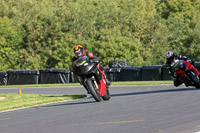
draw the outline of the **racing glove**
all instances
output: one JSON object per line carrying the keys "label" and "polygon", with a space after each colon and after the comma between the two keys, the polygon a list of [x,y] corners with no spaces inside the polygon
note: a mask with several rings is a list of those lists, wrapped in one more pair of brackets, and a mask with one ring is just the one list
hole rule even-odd
{"label": "racing glove", "polygon": [[91,58],[91,62],[95,63],[96,64],[100,63],[100,59],[96,58],[92,59]]}

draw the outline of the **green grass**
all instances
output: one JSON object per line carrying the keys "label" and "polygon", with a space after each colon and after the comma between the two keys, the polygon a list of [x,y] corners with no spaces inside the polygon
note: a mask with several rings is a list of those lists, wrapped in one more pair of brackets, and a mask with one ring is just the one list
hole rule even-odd
{"label": "green grass", "polygon": [[[78,83],[68,83],[64,84],[41,84],[25,85],[8,85],[0,86],[0,88],[22,88],[37,87],[60,87],[75,86],[82,86]],[[173,81],[130,81],[124,82],[125,81],[121,82],[112,82],[111,86],[124,85],[154,85],[169,84],[173,84]]]}
{"label": "green grass", "polygon": [[87,96],[85,95],[80,94],[70,95],[53,95],[35,94],[17,94],[12,93],[8,94],[0,94],[0,111],[4,111],[7,110],[20,108],[33,106],[36,105],[48,103],[61,101],[68,100],[72,100],[82,98]]}
{"label": "green grass", "polygon": [[74,86],[80,86],[80,84],[78,83],[67,83],[65,84],[36,84],[22,85],[6,85],[0,86],[0,88],[22,88],[37,87],[59,87]]}

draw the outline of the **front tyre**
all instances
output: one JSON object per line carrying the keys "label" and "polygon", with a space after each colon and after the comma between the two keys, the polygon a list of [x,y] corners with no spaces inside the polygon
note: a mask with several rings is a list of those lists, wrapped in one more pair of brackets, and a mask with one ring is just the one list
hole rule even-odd
{"label": "front tyre", "polygon": [[90,79],[88,79],[87,82],[88,88],[91,94],[96,101],[96,102],[100,102],[101,101],[101,97],[99,91],[96,89],[99,89],[95,87],[95,85],[94,80]]}
{"label": "front tyre", "polygon": [[194,83],[194,84],[196,88],[200,88],[200,81],[199,80],[193,71],[192,70],[189,74],[189,76]]}
{"label": "front tyre", "polygon": [[106,88],[106,93],[103,97],[102,95],[102,99],[105,100],[103,101],[110,100],[110,95],[109,90],[110,89]]}

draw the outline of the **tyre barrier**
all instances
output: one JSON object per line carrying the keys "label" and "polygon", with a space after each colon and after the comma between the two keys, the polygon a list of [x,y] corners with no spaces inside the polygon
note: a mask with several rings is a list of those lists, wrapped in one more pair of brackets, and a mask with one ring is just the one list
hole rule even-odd
{"label": "tyre barrier", "polygon": [[142,74],[142,67],[125,67],[121,69],[121,81],[139,81],[143,78],[141,78]]}
{"label": "tyre barrier", "polygon": [[130,66],[130,63],[128,61],[124,61],[112,60],[114,61],[110,61],[109,64],[109,68],[121,68]]}
{"label": "tyre barrier", "polygon": [[74,74],[72,68],[70,71],[70,83],[78,83],[79,82],[78,78],[79,77]]}
{"label": "tyre barrier", "polygon": [[7,73],[3,71],[0,71],[0,85],[7,85]]}
{"label": "tyre barrier", "polygon": [[[51,84],[58,83],[56,84],[73,83],[79,83],[78,78],[73,72],[71,69],[43,69],[39,70],[24,70],[8,71],[6,72],[0,71],[0,85],[13,85],[32,84]],[[147,81],[168,80],[172,80],[165,66],[166,65],[156,65],[152,66],[140,66],[136,67],[134,66],[130,66],[119,68],[105,68],[105,72],[107,77],[111,82],[126,81]],[[200,72],[200,62],[195,62],[195,66]]]}
{"label": "tyre barrier", "polygon": [[14,71],[7,71],[7,85],[16,85],[31,84],[38,84],[39,78],[39,71],[37,70],[16,70]]}
{"label": "tyre barrier", "polygon": [[66,83],[70,83],[70,70],[68,69],[43,69],[39,70],[40,73],[39,84],[53,84]]}
{"label": "tyre barrier", "polygon": [[167,66],[163,65],[162,70],[162,80],[171,80],[171,78],[169,72],[166,67]]}
{"label": "tyre barrier", "polygon": [[109,80],[113,82],[122,81],[121,70],[123,68],[105,68],[105,72],[108,79]]}
{"label": "tyre barrier", "polygon": [[200,72],[200,62],[195,62],[194,65],[196,69]]}
{"label": "tyre barrier", "polygon": [[162,65],[156,65],[154,66],[142,66],[142,75],[141,80],[144,81],[149,81],[162,80],[162,76],[161,73],[162,69]]}

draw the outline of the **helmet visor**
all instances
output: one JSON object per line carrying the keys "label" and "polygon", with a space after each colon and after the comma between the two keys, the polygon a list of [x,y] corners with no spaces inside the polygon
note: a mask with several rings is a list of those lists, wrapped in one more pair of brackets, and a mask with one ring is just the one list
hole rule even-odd
{"label": "helmet visor", "polygon": [[76,51],[75,52],[75,57],[77,58],[82,56],[83,55],[81,50],[80,49]]}

